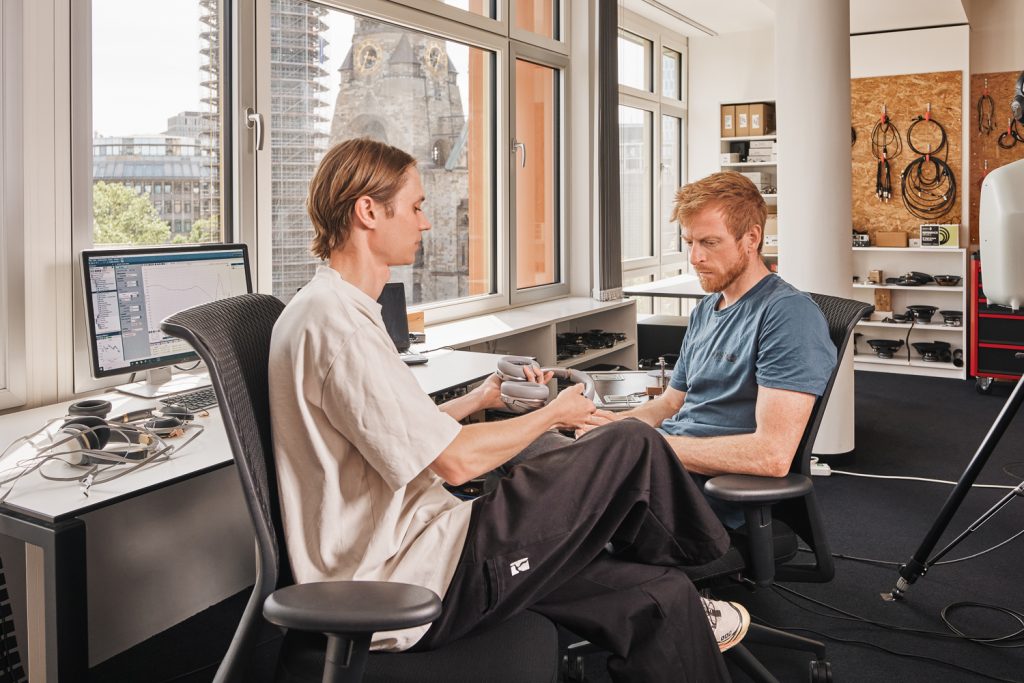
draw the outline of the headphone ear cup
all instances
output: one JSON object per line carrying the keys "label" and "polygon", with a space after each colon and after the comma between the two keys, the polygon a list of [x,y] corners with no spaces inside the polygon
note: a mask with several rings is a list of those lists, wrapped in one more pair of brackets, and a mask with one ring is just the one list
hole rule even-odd
{"label": "headphone ear cup", "polygon": [[182,420],[176,417],[157,417],[146,421],[143,425],[143,427],[159,436],[164,437],[171,436],[173,432],[183,426]]}
{"label": "headphone ear cup", "polygon": [[83,465],[91,463],[92,459],[80,450],[102,450],[109,440],[110,430],[105,421],[101,418],[93,416],[79,416],[65,421],[58,433],[53,438],[54,443],[65,442],[48,451],[52,455],[64,454],[68,456],[68,462],[73,465]]}
{"label": "headphone ear cup", "polygon": [[179,420],[179,427],[183,423],[194,421],[194,414],[185,407],[176,405],[166,405],[152,411],[153,415],[159,418],[173,418]]}
{"label": "headphone ear cup", "polygon": [[547,401],[550,395],[547,385],[540,385],[532,382],[518,381],[506,381],[501,384],[501,399],[513,413],[524,413],[543,406]]}
{"label": "headphone ear cup", "polygon": [[499,376],[504,380],[524,380],[526,379],[523,369],[524,366],[531,366],[539,371],[539,366],[532,358],[523,356],[504,356],[497,361],[496,366]]}

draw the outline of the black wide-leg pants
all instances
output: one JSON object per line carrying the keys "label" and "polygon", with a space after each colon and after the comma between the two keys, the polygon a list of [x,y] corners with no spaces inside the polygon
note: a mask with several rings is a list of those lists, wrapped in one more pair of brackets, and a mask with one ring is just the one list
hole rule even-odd
{"label": "black wide-leg pants", "polygon": [[705,683],[730,679],[693,584],[678,566],[699,565],[720,557],[729,546],[728,535],[662,436],[641,421],[627,419],[606,425],[572,442],[515,466],[492,492],[474,501],[468,535],[457,569],[444,599],[442,613],[414,649],[430,649],[459,638],[470,631],[502,621],[529,607],[612,653],[607,664],[613,680],[652,683],[663,681]]}

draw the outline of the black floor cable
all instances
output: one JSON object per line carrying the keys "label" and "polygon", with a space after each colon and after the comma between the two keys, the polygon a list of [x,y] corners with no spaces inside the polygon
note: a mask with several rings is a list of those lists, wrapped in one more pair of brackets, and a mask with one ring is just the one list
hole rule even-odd
{"label": "black floor cable", "polygon": [[[1023,628],[1012,634],[988,637],[966,636],[956,630],[952,633],[892,625],[874,621],[831,605],[784,586],[774,584],[772,588],[776,595],[799,609],[821,616],[841,621],[864,624],[886,630],[948,640],[960,640],[973,642],[989,647],[1024,647],[1024,642],[1011,645],[996,645],[995,642],[1020,639],[1024,629],[1024,615],[1009,608],[977,603],[954,603],[943,609],[943,615],[950,608],[962,608],[968,606],[988,607],[1012,616]],[[891,649],[869,641],[843,638],[803,627],[774,626],[758,616],[757,621],[771,628],[787,631],[800,631],[813,634],[823,639],[878,649],[898,656],[919,659],[949,668],[967,672],[995,681],[1004,681],[1008,683],[1021,683],[1010,679],[1001,678],[970,669],[936,657]],[[814,604],[836,612],[832,614],[822,612],[801,604],[783,593],[789,593]],[[950,626],[944,615],[942,622]]]}
{"label": "black floor cable", "polygon": [[[901,189],[904,205],[911,214],[924,220],[932,221],[942,218],[953,208],[956,198],[956,178],[947,163],[949,149],[946,132],[943,126],[931,117],[930,106],[925,115],[916,117],[907,130],[907,145],[918,157],[911,161],[904,170],[901,176]],[[920,150],[914,143],[914,130],[921,125],[932,126],[939,134],[940,139],[937,146],[929,144],[927,151]],[[943,158],[938,158],[939,153],[943,154]]]}

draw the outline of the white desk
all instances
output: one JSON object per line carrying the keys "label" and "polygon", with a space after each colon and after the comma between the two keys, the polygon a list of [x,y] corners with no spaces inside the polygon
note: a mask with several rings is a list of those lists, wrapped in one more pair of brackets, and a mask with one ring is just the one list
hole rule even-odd
{"label": "white desk", "polygon": [[682,274],[651,282],[628,286],[623,288],[623,294],[627,296],[647,296],[656,297],[701,299],[708,294],[702,288],[697,275],[687,274]]}
{"label": "white desk", "polygon": [[[86,529],[82,514],[124,501],[231,464],[233,459],[218,410],[213,407],[208,417],[197,418],[196,423],[205,426],[202,434],[166,461],[142,468],[116,480],[92,485],[87,498],[76,482],[52,482],[32,472],[21,479],[0,508],[0,534],[26,543],[26,600],[29,612],[42,615],[41,623],[28,629],[27,660],[33,672],[31,681],[86,681],[88,677],[88,641]],[[484,378],[494,371],[498,355],[447,350],[430,351],[428,363],[410,368],[425,392],[434,393]],[[0,450],[51,421],[50,433],[56,433],[71,401],[0,416]],[[112,401],[112,416],[155,406],[157,401],[111,392],[100,397]],[[21,458],[31,456],[35,450],[24,445],[0,461],[0,471],[6,472]],[[49,463],[46,472],[59,476],[71,476],[84,470],[61,463]],[[167,443],[180,443],[182,439],[171,439]]]}

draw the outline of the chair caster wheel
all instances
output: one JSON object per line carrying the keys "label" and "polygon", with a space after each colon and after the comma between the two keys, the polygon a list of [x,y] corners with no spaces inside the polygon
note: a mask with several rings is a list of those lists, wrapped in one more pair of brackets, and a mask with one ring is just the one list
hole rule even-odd
{"label": "chair caster wheel", "polygon": [[810,679],[811,683],[832,683],[831,663],[826,660],[815,660],[810,662]]}
{"label": "chair caster wheel", "polygon": [[585,683],[584,670],[584,661],[582,656],[576,655],[563,655],[561,669],[561,680],[567,683]]}

